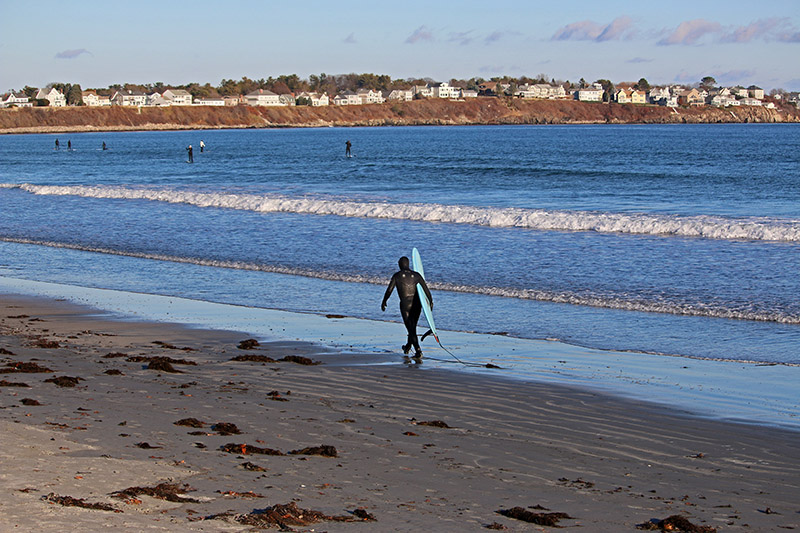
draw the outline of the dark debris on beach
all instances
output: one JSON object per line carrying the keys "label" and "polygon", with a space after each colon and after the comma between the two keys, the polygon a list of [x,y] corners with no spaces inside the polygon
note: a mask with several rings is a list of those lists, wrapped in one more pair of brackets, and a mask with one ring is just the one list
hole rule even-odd
{"label": "dark debris on beach", "polygon": [[174,425],[190,427],[197,428],[203,428],[207,424],[195,418],[186,418],[177,421],[173,423]]}
{"label": "dark debris on beach", "polygon": [[694,524],[684,517],[680,515],[672,515],[662,520],[654,519],[644,523],[636,525],[636,529],[643,530],[669,532],[692,533],[717,533],[716,527],[708,526],[699,526]]}
{"label": "dark debris on beach", "polygon": [[516,507],[509,509],[502,509],[495,512],[507,517],[539,525],[554,527],[562,527],[558,525],[561,519],[572,519],[572,517],[566,513],[558,512],[536,512],[530,511],[522,507]]}
{"label": "dark debris on beach", "polygon": [[286,531],[292,531],[291,526],[306,526],[325,521],[345,522],[376,521],[375,516],[363,509],[357,509],[348,515],[331,516],[315,510],[299,508],[295,502],[284,504],[279,504],[263,509],[256,509],[249,513],[236,515],[225,513],[209,516],[205,519],[231,519],[240,524],[261,528],[279,528]]}
{"label": "dark debris on beach", "polygon": [[0,368],[0,373],[51,373],[54,371],[44,366],[39,365],[35,362],[9,362],[2,368]]}
{"label": "dark debris on beach", "polygon": [[12,382],[4,380],[0,380],[0,387],[24,387],[31,388],[28,384],[20,382]]}
{"label": "dark debris on beach", "polygon": [[111,496],[121,499],[135,498],[141,495],[146,495],[154,498],[172,502],[185,503],[200,503],[200,500],[184,496],[184,495],[193,490],[188,484],[172,483],[165,482],[153,487],[130,487],[126,489],[112,493]]}
{"label": "dark debris on beach", "polygon": [[42,496],[42,500],[58,504],[64,506],[80,507],[86,509],[109,511],[121,513],[122,511],[109,504],[99,503],[87,503],[84,499],[76,498],[69,496],[60,496],[54,493],[50,493],[46,496]]}
{"label": "dark debris on beach", "polygon": [[219,435],[223,436],[232,435],[237,435],[242,433],[234,423],[221,422],[217,422],[211,426],[211,430],[216,431]]}
{"label": "dark debris on beach", "polygon": [[77,386],[79,382],[85,380],[79,377],[65,376],[58,376],[44,380],[44,382],[49,383],[53,383],[60,387],[73,387]]}

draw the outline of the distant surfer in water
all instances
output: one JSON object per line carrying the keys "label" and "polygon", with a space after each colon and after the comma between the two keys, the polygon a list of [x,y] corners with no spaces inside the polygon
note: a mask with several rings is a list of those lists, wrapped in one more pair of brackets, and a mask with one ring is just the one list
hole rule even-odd
{"label": "distant surfer in water", "polygon": [[60,146],[59,140],[57,138],[55,141],[55,150],[59,150]]}
{"label": "distant surfer in water", "polygon": [[199,145],[200,147],[200,152],[203,153],[204,151],[205,145],[203,141],[204,140],[201,140]]}
{"label": "distant surfer in water", "polygon": [[351,154],[351,147],[352,145],[350,141],[348,139],[346,142],[346,157],[352,157]]}
{"label": "distant surfer in water", "polygon": [[102,150],[107,150],[107,146],[105,142],[102,142]]}
{"label": "distant surfer in water", "polygon": [[193,163],[193,150],[192,145],[190,145],[186,148],[188,155],[188,161],[189,163]]}
{"label": "distant surfer in water", "polygon": [[432,296],[424,279],[420,274],[410,269],[410,260],[403,255],[398,262],[400,270],[393,275],[384,296],[381,307],[382,311],[386,310],[387,301],[396,287],[400,302],[400,310],[403,321],[408,333],[407,344],[402,347],[404,353],[408,354],[413,346],[415,352],[414,358],[422,358],[422,353],[418,339],[416,330],[422,307],[417,290],[417,284],[421,285],[429,301],[432,309],[433,305]]}

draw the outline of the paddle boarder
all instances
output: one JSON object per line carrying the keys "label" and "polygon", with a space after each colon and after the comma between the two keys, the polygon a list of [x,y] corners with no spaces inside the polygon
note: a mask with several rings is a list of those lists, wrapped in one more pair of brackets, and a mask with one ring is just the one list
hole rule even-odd
{"label": "paddle boarder", "polygon": [[410,262],[408,257],[402,256],[398,262],[400,270],[393,275],[383,298],[381,308],[384,312],[386,308],[387,302],[396,286],[400,302],[400,310],[403,321],[408,333],[407,344],[402,347],[404,353],[408,354],[413,346],[415,352],[414,358],[420,359],[423,355],[419,343],[416,330],[422,307],[417,290],[417,283],[422,287],[432,308],[433,304],[432,296],[424,279],[420,274],[410,269]]}
{"label": "paddle boarder", "polygon": [[186,148],[188,155],[188,163],[193,163],[193,149],[191,144]]}
{"label": "paddle boarder", "polygon": [[346,157],[351,157],[351,150],[352,144],[349,139],[346,142]]}

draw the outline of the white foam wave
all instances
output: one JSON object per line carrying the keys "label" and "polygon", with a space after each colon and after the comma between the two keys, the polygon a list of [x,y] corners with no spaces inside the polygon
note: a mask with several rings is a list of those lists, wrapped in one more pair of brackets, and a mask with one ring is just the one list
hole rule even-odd
{"label": "white foam wave", "polygon": [[[788,313],[746,310],[700,303],[691,304],[678,302],[635,300],[604,295],[586,295],[574,293],[498,287],[461,285],[449,283],[432,282],[428,285],[435,290],[576,305],[628,311],[648,312],[666,314],[794,324],[800,324],[800,315]],[[259,264],[246,262],[217,260],[127,251],[57,242],[0,237],[0,241],[70,249],[112,255],[230,269],[267,272],[335,281],[384,285],[387,281],[382,277],[306,269],[276,265]]]}
{"label": "white foam wave", "polygon": [[314,197],[295,198],[286,196],[183,191],[170,189],[153,189],[113,186],[56,186],[23,184],[19,185],[3,184],[5,188],[18,188],[37,195],[64,195],[96,198],[144,200],[191,205],[207,208],[220,208],[269,213],[273,212],[420,221],[425,222],[463,224],[501,228],[522,228],[546,231],[591,231],[595,232],[743,240],[800,242],[800,220],[786,220],[754,217],[738,218],[704,215],[688,216],[635,213],[621,213],[489,207],[419,203],[366,202]]}

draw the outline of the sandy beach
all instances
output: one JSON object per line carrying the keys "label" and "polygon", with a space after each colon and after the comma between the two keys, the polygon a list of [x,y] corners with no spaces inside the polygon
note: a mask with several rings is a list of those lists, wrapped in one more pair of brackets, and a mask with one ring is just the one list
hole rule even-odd
{"label": "sandy beach", "polygon": [[[2,469],[0,476],[0,531],[101,531],[112,527],[132,531],[243,531],[271,527],[299,531],[550,531],[554,525],[586,531],[631,531],[677,515],[695,526],[695,531],[779,531],[800,528],[800,440],[794,431],[694,418],[662,408],[564,386],[519,382],[395,363],[376,366],[357,365],[361,359],[302,342],[263,342],[247,349],[245,332],[190,329],[179,325],[115,320],[94,310],[61,301],[4,294],[0,298],[0,418]],[[517,516],[540,521],[532,523],[497,512],[517,508]]]}

